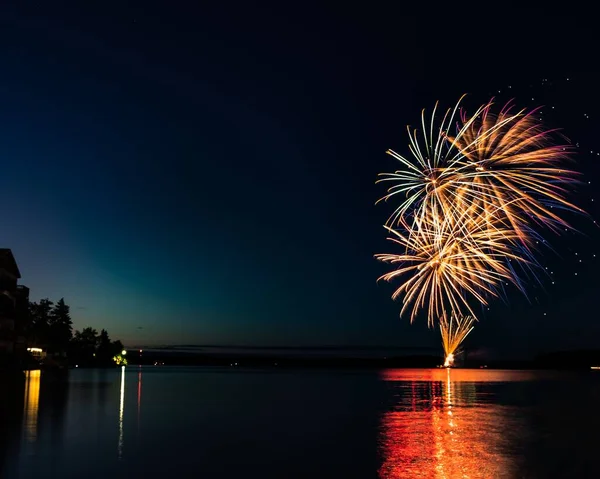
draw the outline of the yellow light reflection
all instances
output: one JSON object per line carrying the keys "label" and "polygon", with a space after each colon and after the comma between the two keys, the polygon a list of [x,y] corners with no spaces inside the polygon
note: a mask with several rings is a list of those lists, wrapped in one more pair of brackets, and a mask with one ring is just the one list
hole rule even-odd
{"label": "yellow light reflection", "polygon": [[124,404],[125,382],[125,366],[121,366],[121,377],[120,394],[119,417],[119,428],[118,451],[118,458],[121,459],[123,451],[123,430],[124,408]]}
{"label": "yellow light reflection", "polygon": [[503,406],[481,402],[477,395],[476,384],[491,381],[483,373],[461,370],[440,369],[403,372],[384,372],[384,379],[398,382],[393,385],[398,388],[398,403],[382,419],[379,445],[382,458],[379,477],[383,479],[397,479],[418,477],[441,479],[468,478],[515,478],[515,465],[506,453],[507,432],[516,427]]}
{"label": "yellow light reflection", "polygon": [[34,443],[37,439],[38,414],[39,406],[40,384],[41,372],[40,370],[26,371],[26,378],[24,402],[24,432],[25,440],[30,443]]}

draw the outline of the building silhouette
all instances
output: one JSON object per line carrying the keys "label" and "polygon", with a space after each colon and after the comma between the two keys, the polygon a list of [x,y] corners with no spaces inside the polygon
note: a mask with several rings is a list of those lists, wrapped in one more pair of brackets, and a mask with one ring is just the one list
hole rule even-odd
{"label": "building silhouette", "polygon": [[25,336],[25,332],[29,295],[29,289],[22,285],[18,285],[18,281],[21,277],[19,269],[11,250],[7,248],[0,248],[0,354],[13,353],[21,355],[26,347]]}

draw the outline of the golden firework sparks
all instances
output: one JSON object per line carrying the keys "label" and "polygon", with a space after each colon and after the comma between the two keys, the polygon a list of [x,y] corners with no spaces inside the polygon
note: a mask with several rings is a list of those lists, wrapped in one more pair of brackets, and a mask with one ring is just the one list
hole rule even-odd
{"label": "golden firework sparks", "polygon": [[[390,234],[389,239],[401,247],[398,253],[375,255],[378,260],[394,265],[396,269],[381,276],[384,281],[402,280],[392,296],[403,301],[401,315],[409,311],[411,323],[421,309],[426,309],[430,327],[438,319],[448,327],[453,325],[458,317],[476,317],[472,305],[474,301],[485,305],[491,297],[498,296],[506,284],[512,283],[525,293],[517,271],[533,270],[538,265],[533,255],[534,245],[541,238],[533,227],[543,225],[554,231],[568,225],[558,212],[564,210],[583,211],[567,200],[567,193],[578,180],[578,174],[563,165],[571,153],[568,146],[554,144],[555,131],[545,129],[534,117],[534,112],[514,111],[510,103],[495,114],[493,102],[485,103],[470,116],[460,106],[462,97],[455,106],[447,110],[439,120],[436,105],[429,119],[423,110],[420,130],[409,128],[410,156],[406,157],[389,149],[387,153],[401,163],[402,170],[381,174],[378,182],[392,183],[386,193],[378,202],[395,200],[399,203],[384,225]],[[450,319],[446,319],[446,311],[450,311]]]}
{"label": "golden firework sparks", "polygon": [[524,262],[528,261],[514,252],[515,241],[519,240],[513,230],[493,225],[485,215],[476,215],[474,209],[468,208],[457,217],[434,214],[415,218],[411,231],[404,233],[386,226],[390,235],[388,239],[400,247],[401,252],[375,255],[378,260],[397,266],[395,270],[382,275],[379,279],[390,282],[397,279],[404,280],[392,295],[394,301],[402,296],[403,306],[400,315],[410,310],[411,323],[420,310],[426,306],[429,326],[447,310],[466,311],[476,316],[468,300],[473,298],[486,305],[489,297],[498,295],[498,287],[509,281],[520,288],[520,283],[507,263],[508,259]]}
{"label": "golden firework sparks", "polygon": [[437,211],[446,215],[455,215],[464,203],[477,206],[482,212],[490,206],[494,207],[498,219],[507,223],[517,232],[521,240],[525,241],[532,222],[545,225],[555,230],[568,224],[553,210],[554,206],[582,212],[580,208],[566,200],[567,192],[577,180],[578,173],[565,167],[564,163],[571,151],[569,146],[552,144],[555,131],[545,129],[534,117],[535,111],[528,113],[523,110],[514,113],[510,105],[505,106],[498,114],[493,113],[493,102],[488,102],[470,115],[460,108],[461,99],[452,109],[448,109],[440,121],[436,118],[437,104],[428,122],[423,110],[421,121],[422,131],[409,130],[411,156],[407,158],[390,149],[386,152],[400,162],[403,169],[390,173],[381,173],[378,182],[392,182],[386,193],[378,202],[399,198],[400,202],[386,223],[387,227],[401,226],[410,230],[410,218],[421,214],[423,210]]}

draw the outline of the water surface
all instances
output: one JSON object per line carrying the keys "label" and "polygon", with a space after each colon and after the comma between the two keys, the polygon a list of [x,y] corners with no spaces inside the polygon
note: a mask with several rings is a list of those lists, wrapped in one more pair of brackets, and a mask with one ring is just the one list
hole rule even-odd
{"label": "water surface", "polygon": [[12,478],[58,477],[63,478],[145,477],[268,478],[493,478],[600,477],[600,463],[595,459],[600,446],[600,372],[576,373],[476,370],[393,370],[381,371],[299,370],[179,367],[130,367],[112,370],[71,370],[68,381],[60,382],[36,370],[28,373],[24,385],[2,385],[0,428],[0,476]]}

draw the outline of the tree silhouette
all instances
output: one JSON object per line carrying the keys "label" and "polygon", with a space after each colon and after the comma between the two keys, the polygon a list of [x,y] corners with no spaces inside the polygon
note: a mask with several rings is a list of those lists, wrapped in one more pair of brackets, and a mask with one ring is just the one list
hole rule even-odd
{"label": "tree silhouette", "polygon": [[50,324],[52,316],[53,302],[46,298],[40,300],[39,303],[32,302],[30,305],[30,309],[32,325],[32,335],[33,343],[40,345],[47,345],[50,340]]}
{"label": "tree silhouette", "polygon": [[59,351],[65,351],[67,348],[72,337],[72,321],[70,315],[70,307],[65,303],[64,298],[61,298],[55,305],[51,312],[49,320],[49,340],[53,348]]}
{"label": "tree silhouette", "polygon": [[90,327],[86,327],[81,332],[76,330],[72,342],[72,349],[75,359],[79,362],[87,363],[92,362],[96,351],[97,338],[98,334],[96,330]]}
{"label": "tree silhouette", "polygon": [[46,298],[36,302],[29,302],[29,307],[21,319],[21,327],[27,337],[29,346],[43,347],[55,361],[57,357],[52,353],[59,353],[64,358],[63,353],[67,353],[68,362],[74,365],[97,366],[114,366],[115,362],[113,358],[119,355],[124,348],[122,341],[111,341],[108,332],[103,328],[99,335],[97,330],[91,327],[87,327],[73,333],[72,321],[69,307],[62,298],[55,303]]}
{"label": "tree silhouette", "polygon": [[109,336],[106,330],[102,329],[98,338],[97,357],[99,362],[106,363],[111,363],[113,355],[113,350]]}

